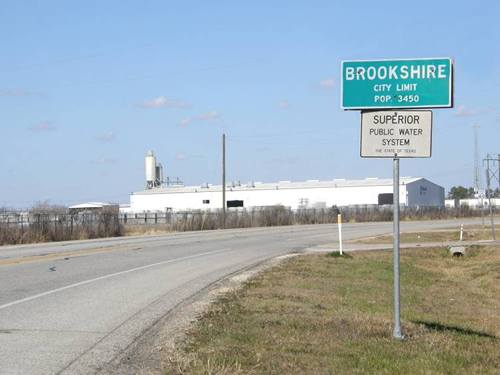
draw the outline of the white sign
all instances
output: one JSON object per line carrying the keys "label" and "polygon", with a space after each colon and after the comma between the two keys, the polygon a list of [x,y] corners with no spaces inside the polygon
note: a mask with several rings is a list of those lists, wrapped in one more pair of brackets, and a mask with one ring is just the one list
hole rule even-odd
{"label": "white sign", "polygon": [[361,113],[361,146],[360,151],[361,157],[384,158],[393,158],[396,156],[400,158],[427,158],[431,157],[432,136],[432,111],[397,110],[399,111],[366,111]]}

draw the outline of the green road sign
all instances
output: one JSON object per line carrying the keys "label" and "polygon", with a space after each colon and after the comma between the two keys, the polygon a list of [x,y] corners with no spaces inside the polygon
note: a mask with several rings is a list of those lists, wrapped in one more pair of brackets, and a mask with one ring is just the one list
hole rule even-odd
{"label": "green road sign", "polygon": [[441,108],[453,106],[453,70],[451,58],[423,58],[417,59],[381,60],[369,61],[342,61],[342,82],[341,107],[346,110],[363,109],[418,108]]}

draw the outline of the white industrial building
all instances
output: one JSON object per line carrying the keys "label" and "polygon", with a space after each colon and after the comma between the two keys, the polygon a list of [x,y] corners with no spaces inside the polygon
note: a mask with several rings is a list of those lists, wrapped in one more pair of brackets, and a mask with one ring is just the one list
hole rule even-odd
{"label": "white industrial building", "polygon": [[[226,204],[228,208],[237,207],[249,208],[281,205],[292,209],[311,208],[324,208],[357,205],[377,205],[392,204],[393,179],[368,178],[360,180],[335,179],[327,181],[311,180],[300,182],[283,181],[272,183],[251,182],[246,184],[233,183],[226,185]],[[163,171],[152,152],[148,152],[145,159],[146,179],[146,190],[132,193],[130,197],[130,207],[120,208],[122,212],[138,213],[142,212],[204,210],[214,210],[222,208],[222,185],[205,184],[200,186],[168,185],[164,186],[161,175]],[[414,207],[444,206],[444,188],[423,178],[402,177],[400,181],[400,201],[402,205]]]}
{"label": "white industrial building", "polygon": [[[362,180],[345,180],[292,182],[286,181],[271,183],[230,184],[226,189],[226,195],[227,207],[243,207],[247,208],[280,205],[293,209],[306,208],[325,208],[334,206],[365,205],[379,205],[392,203],[392,179],[381,179],[371,178]],[[160,187],[132,193],[130,197],[130,207],[129,212],[179,211],[192,210],[218,209],[222,207],[222,185],[203,185],[196,186]],[[423,178],[401,178],[400,193],[400,203],[409,206],[444,206],[444,188]]]}
{"label": "white industrial building", "polygon": [[[457,201],[453,199],[445,199],[445,206],[450,208],[457,207],[464,207],[464,206],[475,209],[483,207],[489,207],[489,200],[486,198],[470,198],[466,199],[461,199]],[[500,198],[491,198],[491,203],[492,207],[500,207]]]}

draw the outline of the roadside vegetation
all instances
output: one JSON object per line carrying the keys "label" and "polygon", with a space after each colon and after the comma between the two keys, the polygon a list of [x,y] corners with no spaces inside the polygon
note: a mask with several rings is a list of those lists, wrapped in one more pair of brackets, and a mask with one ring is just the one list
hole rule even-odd
{"label": "roadside vegetation", "polygon": [[445,248],[433,248],[401,250],[402,319],[405,341],[392,340],[392,260],[390,251],[352,252],[346,257],[323,254],[297,256],[249,281],[238,291],[228,293],[214,304],[189,331],[165,370],[167,374],[399,374],[498,374],[500,367],[500,246],[471,246],[464,257],[453,259]]}
{"label": "roadside vegetation", "polygon": [[[89,212],[71,212],[65,207],[53,206],[41,204],[25,212],[0,209],[0,245],[95,238],[128,235],[146,235],[176,232],[220,229],[224,227],[222,211],[156,212],[150,212],[135,214],[122,214],[116,209],[105,209]],[[296,210],[281,206],[275,206],[249,209],[227,210],[225,228],[238,228],[337,223],[338,216],[341,212],[343,222],[368,222],[392,220],[392,206],[365,205],[361,206],[318,208],[307,208]],[[464,207],[457,208],[401,208],[401,220],[428,220],[476,217],[481,215],[480,211]]]}
{"label": "roadside vegetation", "polygon": [[[239,228],[314,224],[326,224],[337,223],[338,216],[341,212],[343,222],[363,222],[386,221],[392,220],[392,206],[371,206],[360,206],[321,208],[311,208],[295,210],[281,206],[276,206],[250,209],[228,210],[226,214],[226,228]],[[223,216],[220,210],[214,211],[166,212],[156,212],[136,214],[120,214],[120,222],[123,223],[127,234],[144,234],[179,231],[214,230],[223,228]],[[480,216],[482,212],[464,206],[459,208],[401,208],[401,220],[429,220],[474,217]]]}
{"label": "roadside vegetation", "polygon": [[66,207],[41,204],[34,207],[27,212],[23,213],[15,212],[0,212],[0,245],[14,244],[24,244],[44,242],[74,240],[121,236],[123,233],[123,228],[118,219],[118,210],[106,209],[94,212],[78,213],[70,213]]}

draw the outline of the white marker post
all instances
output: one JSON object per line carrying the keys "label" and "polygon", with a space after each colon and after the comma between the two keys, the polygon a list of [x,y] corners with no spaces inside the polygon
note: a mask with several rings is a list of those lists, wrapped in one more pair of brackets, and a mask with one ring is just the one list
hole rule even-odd
{"label": "white marker post", "polygon": [[342,240],[342,215],[340,214],[338,214],[338,226],[339,244],[339,251],[340,255],[343,255]]}

